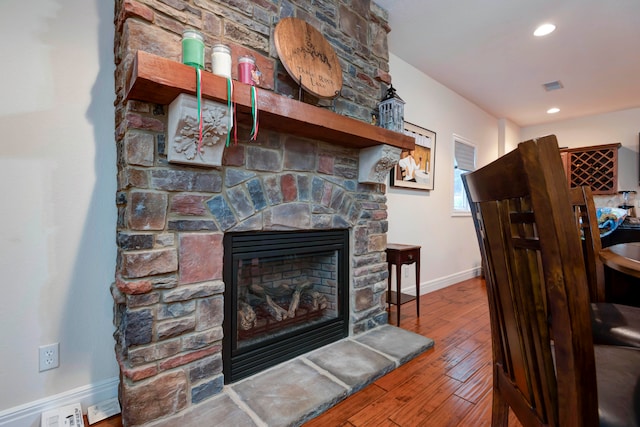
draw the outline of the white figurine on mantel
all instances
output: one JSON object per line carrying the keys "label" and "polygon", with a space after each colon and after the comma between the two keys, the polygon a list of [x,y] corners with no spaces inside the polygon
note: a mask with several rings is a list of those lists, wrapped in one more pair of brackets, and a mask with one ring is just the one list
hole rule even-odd
{"label": "white figurine on mantel", "polygon": [[198,153],[198,143],[199,135],[197,105],[197,97],[186,94],[181,94],[169,105],[168,120],[168,127],[167,156],[169,162],[205,166],[221,166],[222,158],[230,122],[226,105],[208,100],[203,99],[201,103],[203,134],[201,149]]}

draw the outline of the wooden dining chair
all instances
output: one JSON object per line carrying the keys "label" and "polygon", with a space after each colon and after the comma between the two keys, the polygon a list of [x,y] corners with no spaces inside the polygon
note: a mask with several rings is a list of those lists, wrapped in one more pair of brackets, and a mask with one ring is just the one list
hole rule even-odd
{"label": "wooden dining chair", "polygon": [[605,282],[604,265],[600,258],[599,254],[602,248],[595,205],[591,188],[587,186],[570,188],[570,201],[574,211],[574,219],[581,235],[581,241],[591,304],[591,312],[594,343],[599,344],[622,345],[640,348],[640,308],[621,304],[607,303],[605,297]]}
{"label": "wooden dining chair", "polygon": [[524,426],[639,426],[640,415],[640,350],[618,346],[594,346],[591,328],[588,287],[584,263],[580,256],[580,240],[573,219],[568,190],[555,135],[520,143],[516,149],[484,167],[463,176],[484,264],[491,321],[493,364],[493,391],[492,426],[507,426],[509,407]]}

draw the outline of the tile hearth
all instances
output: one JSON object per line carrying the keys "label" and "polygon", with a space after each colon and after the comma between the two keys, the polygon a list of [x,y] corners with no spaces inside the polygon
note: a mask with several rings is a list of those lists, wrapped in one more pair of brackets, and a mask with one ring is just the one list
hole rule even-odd
{"label": "tile hearth", "polygon": [[253,376],[225,387],[223,393],[174,417],[150,424],[149,427],[160,427],[180,425],[205,425],[213,419],[221,426],[247,427],[252,426],[262,427],[297,426],[307,421],[396,368],[434,346],[432,339],[389,325],[384,325],[362,334],[344,339],[276,366]]}

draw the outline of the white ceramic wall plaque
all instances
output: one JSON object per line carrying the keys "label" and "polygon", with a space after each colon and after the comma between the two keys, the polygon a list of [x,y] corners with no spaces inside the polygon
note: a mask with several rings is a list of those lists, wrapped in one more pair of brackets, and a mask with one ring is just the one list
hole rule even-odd
{"label": "white ceramic wall plaque", "polygon": [[199,127],[198,129],[197,97],[186,94],[180,94],[169,106],[168,118],[167,153],[168,161],[174,163],[208,166],[221,166],[223,153],[228,132],[230,128],[230,121],[226,105],[208,100],[203,99],[201,104],[203,135],[201,148],[198,152]]}

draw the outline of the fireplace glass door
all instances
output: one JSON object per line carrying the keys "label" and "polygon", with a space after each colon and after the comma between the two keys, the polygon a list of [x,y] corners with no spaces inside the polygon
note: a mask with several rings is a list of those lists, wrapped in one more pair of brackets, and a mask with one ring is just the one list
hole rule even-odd
{"label": "fireplace glass door", "polygon": [[223,353],[225,381],[232,382],[346,336],[347,326],[348,230],[318,231],[225,233],[224,277],[226,286],[225,297],[225,335]]}

